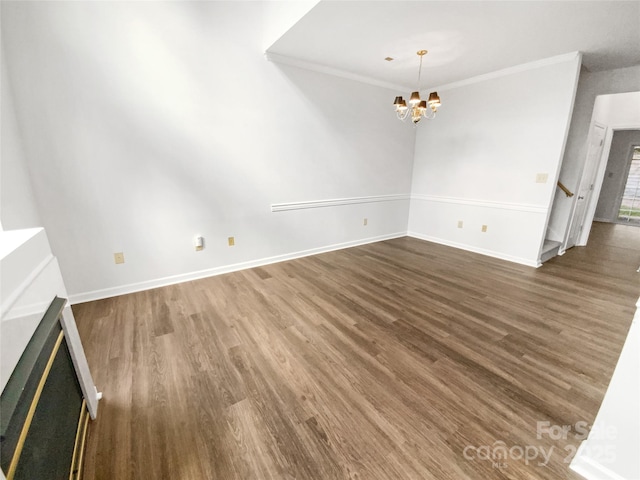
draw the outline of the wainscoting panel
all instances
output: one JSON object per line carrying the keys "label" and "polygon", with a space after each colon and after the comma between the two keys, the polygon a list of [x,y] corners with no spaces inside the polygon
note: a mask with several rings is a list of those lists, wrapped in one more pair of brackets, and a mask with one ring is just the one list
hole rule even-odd
{"label": "wainscoting panel", "polygon": [[[540,266],[538,259],[546,217],[547,209],[537,205],[506,203],[449,197],[440,197],[418,194],[411,197],[408,234],[410,236],[534,267]],[[484,225],[487,231],[482,232]],[[461,221],[463,226],[458,226]]]}

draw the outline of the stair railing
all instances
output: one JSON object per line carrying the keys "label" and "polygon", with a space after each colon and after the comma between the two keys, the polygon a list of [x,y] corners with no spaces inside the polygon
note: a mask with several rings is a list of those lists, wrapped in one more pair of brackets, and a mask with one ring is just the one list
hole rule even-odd
{"label": "stair railing", "polygon": [[562,182],[558,181],[557,184],[558,187],[565,193],[566,197],[573,197],[574,195]]}

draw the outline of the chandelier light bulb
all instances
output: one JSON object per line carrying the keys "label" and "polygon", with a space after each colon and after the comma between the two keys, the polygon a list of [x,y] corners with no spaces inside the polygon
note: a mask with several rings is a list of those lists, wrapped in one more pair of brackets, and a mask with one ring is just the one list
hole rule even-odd
{"label": "chandelier light bulb", "polygon": [[437,93],[438,92],[431,92],[429,96],[428,104],[433,110],[434,106],[437,109],[441,104],[440,99]]}

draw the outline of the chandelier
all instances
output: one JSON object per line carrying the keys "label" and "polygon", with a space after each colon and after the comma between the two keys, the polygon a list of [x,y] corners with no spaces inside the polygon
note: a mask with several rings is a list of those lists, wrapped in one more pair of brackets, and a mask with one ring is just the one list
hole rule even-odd
{"label": "chandelier", "polygon": [[394,102],[397,118],[403,121],[410,116],[414,124],[418,123],[422,117],[429,119],[435,118],[438,108],[441,104],[440,99],[437,92],[431,92],[427,101],[421,99],[419,93],[423,55],[427,54],[427,50],[420,50],[416,53],[420,58],[420,65],[419,67],[417,91],[412,92],[410,97],[408,106],[402,96],[396,96]]}

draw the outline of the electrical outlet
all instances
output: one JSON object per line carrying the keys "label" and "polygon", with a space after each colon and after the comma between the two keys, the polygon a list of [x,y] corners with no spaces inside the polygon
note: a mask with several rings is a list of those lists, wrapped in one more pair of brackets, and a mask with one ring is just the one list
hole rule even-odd
{"label": "electrical outlet", "polygon": [[487,232],[487,225],[482,225],[481,231],[483,232]]}
{"label": "electrical outlet", "polygon": [[461,220],[459,220],[457,224],[457,228],[463,228],[463,221]]}
{"label": "electrical outlet", "polygon": [[235,238],[233,237],[228,237],[228,246],[234,246],[235,244]]}
{"label": "electrical outlet", "polygon": [[363,223],[364,226],[367,226],[368,224],[368,219],[366,218],[364,218]]}
{"label": "electrical outlet", "polygon": [[114,253],[114,258],[115,264],[121,264],[125,263],[124,254],[121,252],[117,252],[119,253]]}

